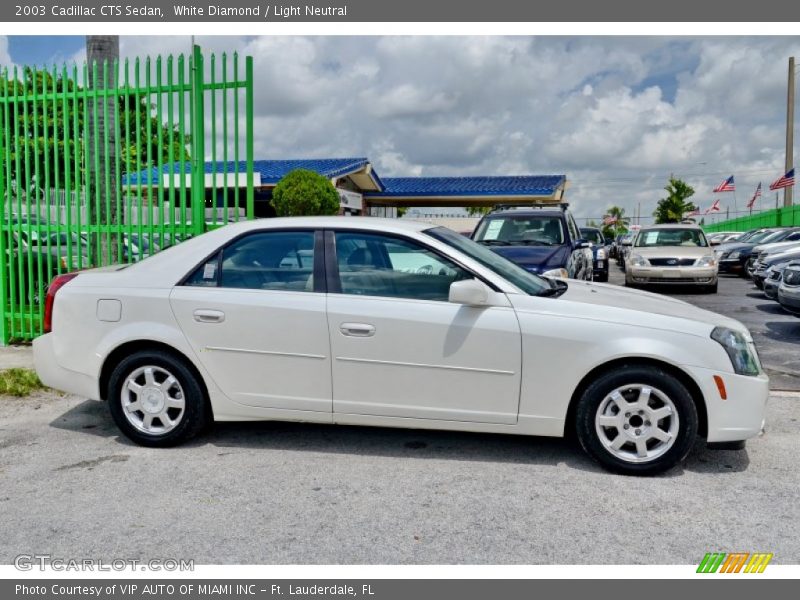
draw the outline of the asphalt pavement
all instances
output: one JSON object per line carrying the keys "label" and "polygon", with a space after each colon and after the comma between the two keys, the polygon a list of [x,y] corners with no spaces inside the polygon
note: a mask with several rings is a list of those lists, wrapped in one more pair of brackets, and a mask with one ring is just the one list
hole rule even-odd
{"label": "asphalt pavement", "polygon": [[[605,473],[570,440],[480,434],[263,422],[219,425],[190,444],[170,450],[136,447],[118,433],[105,404],[46,391],[24,399],[0,397],[0,563],[11,563],[18,554],[48,554],[56,558],[191,559],[200,564],[695,564],[709,551],[773,552],[773,563],[800,563],[800,470],[800,394],[774,392],[769,401],[766,432],[741,451],[710,451],[700,441],[684,464],[657,478],[636,478]],[[764,363],[780,386],[792,387],[797,366],[794,321],[764,306],[742,280],[722,280],[717,296],[686,295],[692,302],[736,316],[753,330]],[[0,352],[0,368],[25,362],[25,351]]]}
{"label": "asphalt pavement", "polygon": [[[723,275],[719,279],[718,293],[714,294],[700,293],[690,287],[651,287],[649,291],[654,291],[687,301],[700,307],[737,319],[747,326],[753,336],[763,367],[770,377],[770,388],[776,390],[800,391],[800,319],[783,311],[778,303],[769,299],[749,280],[737,276]],[[624,273],[612,263],[609,282],[624,286]]]}

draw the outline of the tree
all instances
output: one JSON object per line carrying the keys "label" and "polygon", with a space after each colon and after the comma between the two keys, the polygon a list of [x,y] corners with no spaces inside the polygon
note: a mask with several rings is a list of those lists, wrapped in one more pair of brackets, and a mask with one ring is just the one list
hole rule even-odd
{"label": "tree", "polygon": [[627,232],[631,220],[625,216],[625,209],[615,205],[609,208],[607,212],[607,217],[611,217],[612,222],[608,225],[604,225],[604,228],[603,232],[606,237],[615,237],[620,234]]}
{"label": "tree", "polygon": [[482,216],[486,214],[492,210],[493,206],[470,206],[466,207],[467,214],[471,217],[477,217]]}
{"label": "tree", "polygon": [[[38,187],[44,189],[46,183],[44,173],[49,171],[49,184],[51,189],[80,189],[86,180],[87,150],[90,131],[84,120],[85,107],[87,114],[92,103],[85,103],[81,94],[85,89],[73,80],[71,72],[57,72],[55,77],[49,72],[25,67],[17,81],[10,75],[0,79],[0,94],[4,97],[27,97],[10,103],[7,124],[5,112],[0,111],[0,126],[5,129],[7,137],[7,174],[14,187],[25,189],[35,186],[34,173],[39,172]],[[177,124],[171,126],[159,122],[147,94],[117,90],[117,114],[119,123],[120,169],[121,173],[131,173],[171,161],[181,162],[191,160],[187,148],[191,137],[181,133]],[[68,100],[66,105],[61,101],[45,104],[39,101],[35,106],[31,98],[35,90],[38,95],[54,93],[59,99],[64,91]],[[111,162],[111,168],[116,171],[115,164]]]}
{"label": "tree", "polygon": [[296,169],[286,174],[273,189],[272,202],[278,216],[331,215],[338,213],[340,206],[339,196],[330,180],[313,171],[302,169]]}
{"label": "tree", "polygon": [[654,214],[656,224],[665,223],[680,223],[686,214],[697,209],[693,203],[687,201],[694,193],[694,189],[685,182],[674,177],[670,177],[668,185],[664,188],[668,195],[659,201]]}

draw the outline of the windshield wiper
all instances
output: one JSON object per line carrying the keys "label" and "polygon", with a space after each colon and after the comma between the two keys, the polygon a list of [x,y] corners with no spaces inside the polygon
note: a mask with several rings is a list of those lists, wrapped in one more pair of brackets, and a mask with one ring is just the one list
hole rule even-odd
{"label": "windshield wiper", "polygon": [[485,239],[483,240],[479,240],[478,243],[486,245],[499,245],[508,246],[512,244],[508,241],[496,239]]}

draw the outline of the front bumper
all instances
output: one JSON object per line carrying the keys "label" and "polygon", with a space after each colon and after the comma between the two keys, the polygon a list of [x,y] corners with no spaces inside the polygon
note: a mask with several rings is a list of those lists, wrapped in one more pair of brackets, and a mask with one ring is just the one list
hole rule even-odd
{"label": "front bumper", "polygon": [[609,269],[609,261],[604,259],[600,259],[598,260],[594,260],[593,266],[593,270],[595,274],[603,274],[608,273]]}
{"label": "front bumper", "polygon": [[781,306],[786,310],[800,317],[800,287],[790,287],[783,285],[778,290],[777,299]]}
{"label": "front bumper", "polygon": [[[698,367],[684,367],[700,386],[705,400],[708,423],[707,442],[729,442],[745,440],[759,435],[764,426],[766,407],[769,394],[769,378],[763,373],[757,376],[746,376],[720,372]],[[721,377],[724,383],[728,399],[721,398],[714,379],[714,375]]]}
{"label": "front bumper", "polygon": [[719,272],[724,273],[741,274],[744,270],[744,263],[742,259],[738,258],[734,259],[722,259],[718,261],[719,267]]}
{"label": "front bumper", "polygon": [[99,391],[99,382],[97,378],[61,367],[58,363],[53,344],[53,334],[49,333],[33,339],[33,350],[34,366],[38,376],[44,385],[55,389],[91,399],[97,400],[100,398]]}
{"label": "front bumper", "polygon": [[772,300],[777,300],[778,289],[780,284],[779,280],[766,279],[764,281],[763,290],[766,297]]}
{"label": "front bumper", "polygon": [[628,265],[628,274],[633,283],[650,284],[713,285],[717,280],[717,271],[715,267],[654,267],[650,266],[642,267]]}

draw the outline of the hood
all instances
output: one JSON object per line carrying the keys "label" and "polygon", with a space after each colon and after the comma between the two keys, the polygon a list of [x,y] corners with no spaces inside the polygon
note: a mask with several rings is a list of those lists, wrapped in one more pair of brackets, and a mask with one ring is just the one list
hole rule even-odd
{"label": "hood", "polygon": [[699,308],[686,302],[658,294],[620,287],[616,285],[569,280],[567,291],[558,298],[540,298],[528,296],[509,296],[516,309],[551,313],[636,326],[682,332],[705,337],[709,336],[714,327],[721,326],[744,332],[749,340],[751,337],[746,327],[738,321],[719,314]]}
{"label": "hood", "polygon": [[702,247],[691,245],[693,246],[667,246],[645,247],[632,247],[631,254],[638,254],[646,258],[689,258],[698,259],[704,256],[712,255],[715,251],[710,247]]}
{"label": "hood", "polygon": [[495,246],[491,248],[493,251],[530,271],[543,272],[552,269],[563,267],[566,265],[570,254],[569,248],[565,246],[541,246],[519,245],[517,246]]}
{"label": "hood", "polygon": [[727,243],[719,245],[714,249],[718,252],[727,253],[736,250],[750,249],[754,245],[744,242],[736,242],[732,243]]}
{"label": "hood", "polygon": [[769,254],[788,251],[796,247],[800,247],[800,241],[794,240],[796,241],[780,242],[772,243],[768,244],[758,245],[753,248],[753,253],[760,253],[765,251]]}
{"label": "hood", "polygon": [[780,263],[796,259],[800,259],[800,248],[791,248],[790,250],[782,252],[769,255],[767,259],[764,261],[766,265],[770,266],[774,264]]}

